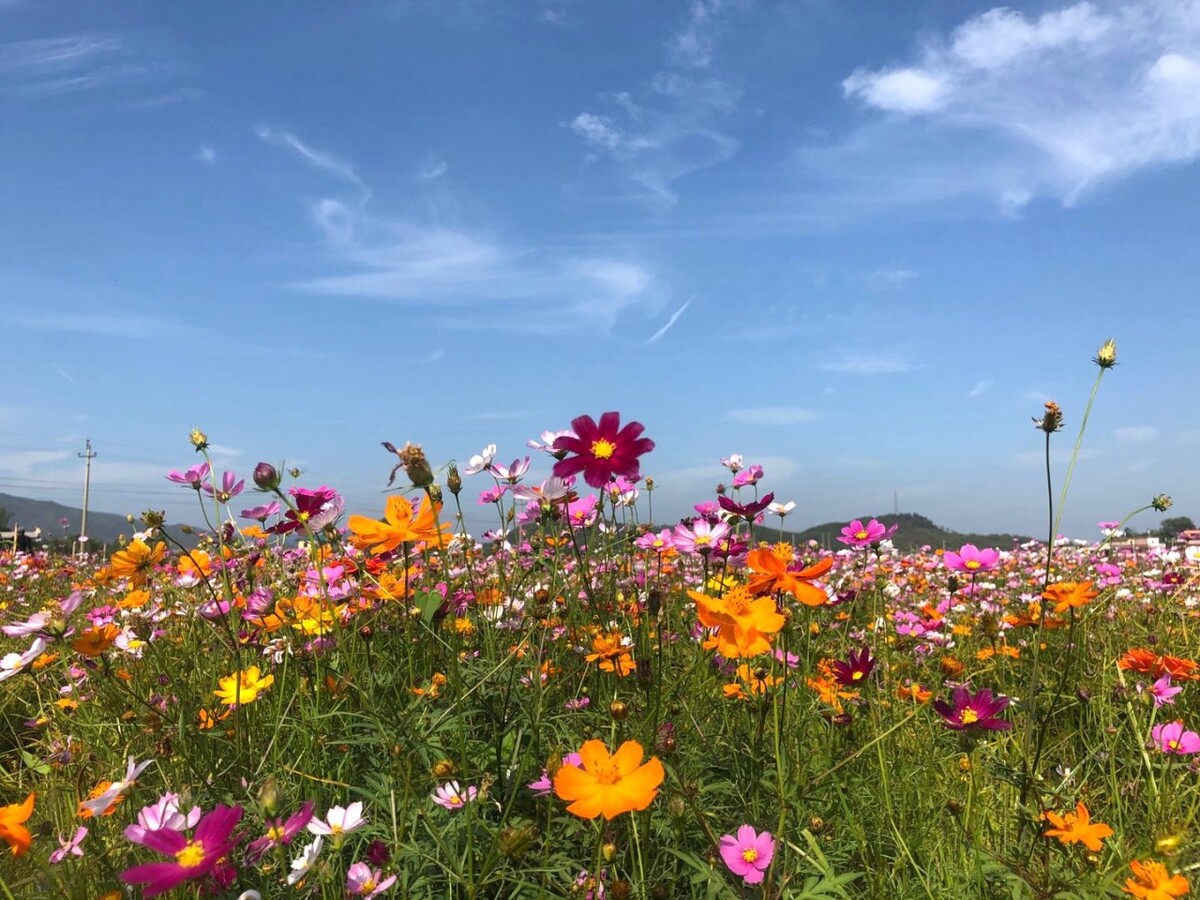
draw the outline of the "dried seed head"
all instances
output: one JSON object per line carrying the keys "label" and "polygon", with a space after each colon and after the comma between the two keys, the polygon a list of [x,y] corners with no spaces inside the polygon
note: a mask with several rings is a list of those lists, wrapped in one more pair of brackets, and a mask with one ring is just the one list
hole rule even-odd
{"label": "dried seed head", "polygon": [[1048,434],[1059,431],[1063,426],[1063,416],[1062,411],[1058,404],[1053,401],[1047,401],[1045,404],[1045,411],[1042,417],[1033,419],[1036,428],[1043,431]]}

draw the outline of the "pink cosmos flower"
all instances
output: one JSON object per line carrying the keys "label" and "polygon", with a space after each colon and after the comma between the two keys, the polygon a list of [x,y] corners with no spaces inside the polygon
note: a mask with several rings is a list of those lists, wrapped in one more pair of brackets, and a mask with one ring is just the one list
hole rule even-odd
{"label": "pink cosmos flower", "polygon": [[201,485],[201,489],[206,493],[216,498],[220,503],[224,504],[242,492],[245,483],[244,479],[238,480],[234,473],[227,471],[222,475],[222,485],[220,489],[216,489],[210,484],[206,482]]}
{"label": "pink cosmos flower", "polygon": [[559,438],[572,438],[576,437],[575,433],[569,429],[560,431],[543,431],[540,436],[540,441],[536,439],[527,440],[527,446],[532,449],[544,452],[560,460],[566,456],[567,450],[555,450],[554,445]]}
{"label": "pink cosmos flower", "polygon": [[733,874],[741,877],[746,884],[758,884],[763,881],[765,872],[772,862],[775,849],[775,842],[769,832],[757,833],[751,825],[746,824],[739,827],[736,835],[725,835],[720,838],[720,854],[726,865]]}
{"label": "pink cosmos flower", "polygon": [[942,716],[945,726],[954,730],[972,732],[981,730],[994,731],[1012,729],[1012,722],[999,718],[999,714],[1010,704],[1009,698],[993,695],[990,689],[982,689],[973,695],[966,685],[958,685],[953,690],[951,703],[935,699],[933,705],[938,714]]}
{"label": "pink cosmos flower", "polygon": [[735,453],[726,458],[721,458],[720,462],[725,467],[729,469],[731,473],[737,474],[743,468],[743,455]]}
{"label": "pink cosmos flower", "polygon": [[83,851],[79,845],[88,833],[88,827],[80,826],[72,837],[65,841],[59,837],[60,848],[50,854],[49,860],[50,864],[58,864],[65,860],[69,854],[79,857],[83,857]]}
{"label": "pink cosmos flower", "polygon": [[840,542],[856,548],[862,548],[881,542],[895,533],[899,526],[893,526],[889,529],[875,519],[871,519],[869,523],[864,525],[861,520],[854,520],[841,530],[841,535],[836,539]]}
{"label": "pink cosmos flower", "polygon": [[994,549],[979,550],[974,544],[964,544],[958,553],[951,551],[946,551],[943,558],[945,566],[949,569],[972,574],[993,569],[999,564],[999,552]]}
{"label": "pink cosmos flower", "polygon": [[553,449],[571,454],[555,463],[552,473],[561,477],[581,474],[588,485],[597,489],[604,488],[614,475],[624,475],[630,478],[640,478],[640,457],[654,449],[655,444],[652,440],[641,437],[645,427],[639,422],[630,422],[621,427],[619,412],[609,411],[602,414],[598,422],[586,415],[575,418],[571,424],[574,437],[561,436],[554,441]]}
{"label": "pink cosmos flower", "polygon": [[587,497],[568,504],[567,509],[568,522],[572,527],[579,528],[589,527],[596,522],[598,514],[597,509],[598,497],[590,493]]}
{"label": "pink cosmos flower", "polygon": [[281,506],[278,500],[273,500],[268,503],[242,510],[240,514],[241,518],[253,519],[262,522],[280,512]]}
{"label": "pink cosmos flower", "polygon": [[205,462],[188,468],[184,473],[177,470],[171,470],[165,477],[173,482],[189,486],[198,492],[205,486],[211,470],[209,462]]}
{"label": "pink cosmos flower", "polygon": [[384,879],[381,870],[372,870],[368,864],[363,862],[356,862],[350,866],[347,872],[346,890],[350,895],[361,896],[369,900],[384,892],[394,884],[397,878],[396,874]]}
{"label": "pink cosmos flower", "polygon": [[509,467],[493,462],[491,468],[494,477],[499,481],[514,485],[526,474],[531,464],[531,458],[527,456],[522,460],[514,459]]}
{"label": "pink cosmos flower", "polygon": [[1140,693],[1143,689],[1151,695],[1155,708],[1159,708],[1165,704],[1173,704],[1175,695],[1182,691],[1182,686],[1172,686],[1170,674],[1166,672],[1148,688],[1144,688],[1141,684],[1137,685]]}
{"label": "pink cosmos flower", "polygon": [[1151,732],[1152,739],[1159,750],[1165,753],[1180,755],[1192,754],[1200,752],[1200,736],[1195,732],[1185,730],[1182,722],[1178,720],[1173,722],[1160,724],[1154,727]]}
{"label": "pink cosmos flower", "polygon": [[200,820],[191,839],[178,831],[166,828],[148,832],[145,836],[145,846],[159,853],[172,857],[172,861],[154,862],[131,867],[120,874],[125,883],[145,885],[143,897],[150,898],[159,895],[185,882],[204,877],[233,849],[239,839],[233,833],[243,814],[242,807],[218,806]]}
{"label": "pink cosmos flower", "polygon": [[326,486],[322,486],[316,489],[292,487],[288,492],[294,499],[296,508],[287,510],[284,520],[268,529],[272,533],[282,535],[303,529],[304,523],[315,533],[337,519],[344,510],[344,498],[334,490]]}
{"label": "pink cosmos flower", "polygon": [[491,468],[497,449],[496,444],[491,444],[486,446],[480,454],[474,455],[470,458],[468,466],[463,468],[462,474],[467,475],[477,474]]}
{"label": "pink cosmos flower", "polygon": [[435,803],[449,810],[461,809],[468,803],[477,799],[478,789],[473,786],[469,786],[463,791],[456,780],[439,786],[431,796]]}
{"label": "pink cosmos flower", "polygon": [[148,832],[157,831],[165,828],[181,832],[195,827],[203,813],[198,805],[185,815],[179,808],[179,795],[175,793],[167,793],[153,804],[142,809],[138,814],[137,823],[128,825],[124,831],[125,838],[133,843],[146,845],[145,837]]}
{"label": "pink cosmos flower", "polygon": [[682,523],[674,528],[673,537],[675,548],[680,552],[690,554],[707,554],[712,552],[719,541],[729,533],[729,526],[722,521],[713,526],[706,519],[697,519],[690,528]]}
{"label": "pink cosmos flower", "polygon": [[253,864],[274,847],[288,845],[300,833],[304,830],[313,817],[314,804],[311,800],[303,804],[300,809],[285,820],[281,818],[267,821],[267,833],[249,844],[246,851],[246,859]]}
{"label": "pink cosmos flower", "polygon": [[754,485],[762,478],[764,473],[761,465],[751,465],[751,466],[735,473],[732,482],[733,487],[737,488]]}
{"label": "pink cosmos flower", "polygon": [[648,532],[635,540],[635,546],[640,549],[653,551],[660,554],[667,552],[675,547],[670,529],[664,529],[658,533]]}

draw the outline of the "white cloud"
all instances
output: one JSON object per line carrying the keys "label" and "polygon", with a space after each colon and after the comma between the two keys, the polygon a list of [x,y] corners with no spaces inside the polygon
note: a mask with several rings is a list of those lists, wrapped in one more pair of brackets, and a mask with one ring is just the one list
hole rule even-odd
{"label": "white cloud", "polygon": [[24,478],[28,478],[34,475],[36,470],[47,464],[60,462],[72,456],[71,451],[49,450],[29,450],[0,454],[0,474]]}
{"label": "white cloud", "polygon": [[36,312],[13,307],[0,306],[0,311],[4,314],[6,325],[16,328],[43,331],[59,331],[128,338],[158,338],[168,336],[193,336],[197,333],[195,329],[166,320],[148,316],[112,313]]}
{"label": "white cloud", "polygon": [[838,358],[818,364],[816,368],[831,372],[855,375],[872,375],[895,374],[909,371],[913,368],[912,364],[900,356],[892,354],[844,353]]}
{"label": "white cloud", "polygon": [[216,150],[210,146],[202,145],[197,149],[197,159],[203,163],[209,165],[215,165],[217,158]]}
{"label": "white cloud", "polygon": [[675,182],[692,172],[725,162],[740,150],[740,141],[726,131],[725,121],[737,112],[741,92],[733,81],[713,71],[714,48],[730,9],[746,5],[740,0],[691,0],[683,26],[666,40],[666,66],[652,75],[639,91],[624,91],[600,96],[610,111],[602,113],[585,110],[563,124],[581,138],[589,150],[586,160],[600,174],[615,178],[621,196],[628,196],[662,210],[676,203]]}
{"label": "white cloud", "polygon": [[236,458],[243,455],[243,450],[219,444],[209,443],[208,448],[211,455],[215,457],[232,458]]}
{"label": "white cloud", "polygon": [[676,310],[670,317],[667,322],[654,333],[645,343],[652,344],[656,343],[676,324],[679,319],[692,303],[694,298],[691,298]]}
{"label": "white cloud", "polygon": [[0,92],[29,99],[49,97],[97,89],[115,84],[140,85],[151,80],[160,88],[168,77],[178,74],[179,68],[172,60],[168,42],[151,33],[80,32],[52,37],[0,43]]}
{"label": "white cloud", "polygon": [[642,308],[651,313],[662,304],[662,291],[649,267],[631,255],[571,254],[568,250],[517,246],[481,231],[377,214],[370,207],[370,189],[357,175],[352,165],[307,145],[293,134],[270,132],[262,139],[297,153],[305,161],[360,188],[362,196],[355,204],[328,197],[311,204],[311,215],[333,260],[346,272],[293,283],[294,288],[315,294],[349,296],[402,303],[426,309],[438,324],[446,327],[524,329],[547,333],[610,329],[624,312]]}
{"label": "white cloud", "polygon": [[725,416],[727,420],[749,425],[782,426],[802,424],[818,420],[822,415],[819,411],[797,407],[776,406],[772,407],[741,408],[728,411]]}
{"label": "white cloud", "polygon": [[316,150],[302,141],[294,134],[288,131],[280,130],[262,123],[256,129],[256,135],[264,142],[290,150],[311,166],[352,184],[359,188],[365,198],[369,197],[370,191],[357,173],[353,165],[323,151]]}
{"label": "white cloud", "polygon": [[1155,426],[1141,425],[1143,426],[1128,426],[1115,428],[1114,436],[1117,441],[1124,444],[1136,444],[1156,442],[1161,438],[1161,431]]}
{"label": "white cloud", "polygon": [[995,383],[993,379],[987,379],[976,382],[974,386],[967,392],[966,396],[973,399],[981,396],[989,390]]}
{"label": "white cloud", "polygon": [[417,179],[424,182],[432,181],[443,177],[449,172],[449,164],[443,159],[430,153],[417,171]]}
{"label": "white cloud", "polygon": [[[1011,458],[1013,464],[1024,467],[1045,466],[1046,457],[1044,449],[1018,451]],[[1051,464],[1065,464],[1071,460],[1073,453],[1073,448],[1051,449],[1050,456]],[[1102,455],[1096,450],[1081,447],[1077,457],[1081,461],[1098,458]]]}
{"label": "white cloud", "polygon": [[852,136],[843,146],[810,155],[810,163],[844,171],[890,171],[890,177],[878,180],[898,202],[939,200],[969,194],[984,194],[1013,211],[1040,194],[1056,197],[1069,205],[1097,185],[1149,167],[1192,162],[1200,154],[1200,7],[1195,0],[1115,0],[1109,3],[1080,2],[1034,15],[997,7],[967,20],[947,36],[925,39],[908,62],[856,70],[842,82],[845,95],[888,115]]}

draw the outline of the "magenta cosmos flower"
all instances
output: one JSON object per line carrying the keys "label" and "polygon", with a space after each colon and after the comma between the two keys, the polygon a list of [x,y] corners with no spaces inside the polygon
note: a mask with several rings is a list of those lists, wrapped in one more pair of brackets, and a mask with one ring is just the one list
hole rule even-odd
{"label": "magenta cosmos flower", "polygon": [[204,486],[210,474],[211,468],[209,462],[191,466],[184,473],[173,469],[166,475],[167,479],[179,484],[186,485],[198,491]]}
{"label": "magenta cosmos flower", "polygon": [[841,535],[836,539],[840,542],[856,548],[866,547],[879,542],[894,535],[899,526],[893,526],[889,528],[872,518],[865,526],[861,520],[854,520],[841,530]]}
{"label": "magenta cosmos flower", "polygon": [[776,844],[769,832],[757,833],[751,825],[746,824],[739,827],[736,835],[725,835],[720,838],[720,855],[731,872],[740,877],[748,884],[757,884],[763,882],[765,870],[771,865]]}
{"label": "magenta cosmos flower", "polygon": [[1195,732],[1185,730],[1182,722],[1178,720],[1170,723],[1159,724],[1152,729],[1151,734],[1153,740],[1158,749],[1165,753],[1181,755],[1192,754],[1200,752],[1200,736]]}
{"label": "magenta cosmos flower", "polygon": [[586,483],[596,489],[605,487],[614,475],[622,475],[632,479],[640,478],[640,466],[638,457],[654,449],[656,443],[641,436],[645,428],[641,423],[631,422],[620,428],[620,413],[610,411],[602,414],[598,424],[589,416],[580,416],[572,421],[573,436],[560,436],[554,441],[553,450],[571,454],[555,463],[552,471],[555,476],[565,477],[582,473]]}
{"label": "magenta cosmos flower", "polygon": [[948,569],[972,574],[993,569],[999,564],[999,552],[994,549],[979,550],[975,545],[966,544],[961,547],[959,552],[946,551],[943,557],[944,563]]}
{"label": "magenta cosmos flower", "polygon": [[305,522],[312,532],[319,531],[337,519],[344,510],[344,500],[334,489],[324,486],[315,489],[291,488],[288,493],[295,499],[295,509],[287,509],[284,520],[267,530],[281,536],[302,529]]}
{"label": "magenta cosmos flower", "polygon": [[997,716],[1009,705],[1009,698],[994,696],[989,689],[981,689],[973,696],[965,685],[960,685],[954,688],[951,704],[941,700],[934,701],[933,705],[935,709],[943,718],[946,727],[961,731],[973,731],[980,730],[995,731],[1012,729],[1012,723]]}
{"label": "magenta cosmos flower", "polygon": [[148,863],[132,867],[121,873],[121,879],[127,883],[144,885],[144,898],[154,897],[188,881],[203,877],[213,870],[221,858],[227,855],[237,842],[238,837],[232,835],[244,812],[240,807],[218,806],[200,820],[191,839],[179,831],[167,828],[146,832],[141,843],[157,852],[173,857],[173,861]]}

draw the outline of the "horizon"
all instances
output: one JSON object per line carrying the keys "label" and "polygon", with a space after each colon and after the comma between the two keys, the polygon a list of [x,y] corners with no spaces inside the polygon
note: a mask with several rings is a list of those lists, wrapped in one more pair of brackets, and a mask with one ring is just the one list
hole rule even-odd
{"label": "horizon", "polygon": [[[1103,375],[1059,530],[1094,541],[1098,528],[1167,493],[1175,507],[1128,523],[1143,532],[1170,516],[1200,516],[1200,485],[1185,466],[1200,446],[1200,407],[1178,400],[1200,377],[1191,257],[1200,173],[1200,27],[1191,0],[953,5],[927,0],[897,8],[844,9],[825,1],[687,0],[644,6],[583,0],[458,0],[201,7],[0,1],[0,108],[7,118],[0,230],[0,315],[10,347],[10,387],[0,405],[0,492],[80,506],[85,439],[93,441],[90,510],[137,514],[151,506],[184,523],[195,498],[164,475],[198,462],[187,433],[205,430],[217,464],[248,478],[258,460],[300,466],[303,486],[339,489],[350,513],[380,517],[393,458],[379,442],[422,444],[435,468],[498,444],[498,461],[534,456],[533,483],[551,468],[525,441],[611,409],[646,426],[656,519],[679,519],[729,477],[719,460],[735,452],[766,470],[760,488],[796,505],[789,531],[899,506],[961,533],[1045,534],[1044,435],[1031,425],[1049,399],[1063,406],[1066,427],[1051,439],[1055,504],[1097,370],[1091,360],[1105,339],[1116,339],[1119,365]],[[491,482],[467,477],[462,502],[472,531],[490,526],[474,496]]]}

